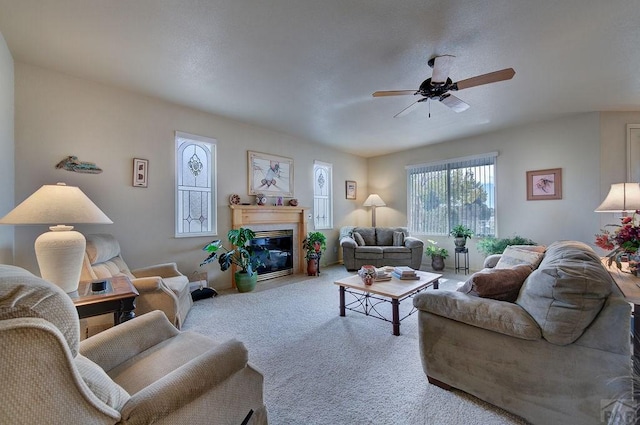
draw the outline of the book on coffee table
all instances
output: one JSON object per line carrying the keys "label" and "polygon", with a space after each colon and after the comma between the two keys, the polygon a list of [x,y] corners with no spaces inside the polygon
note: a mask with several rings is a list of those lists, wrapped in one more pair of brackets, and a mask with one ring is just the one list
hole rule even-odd
{"label": "book on coffee table", "polygon": [[392,276],[398,278],[396,279],[405,280],[417,280],[420,278],[419,277],[415,272],[412,274],[399,274],[394,271],[394,272],[391,273]]}

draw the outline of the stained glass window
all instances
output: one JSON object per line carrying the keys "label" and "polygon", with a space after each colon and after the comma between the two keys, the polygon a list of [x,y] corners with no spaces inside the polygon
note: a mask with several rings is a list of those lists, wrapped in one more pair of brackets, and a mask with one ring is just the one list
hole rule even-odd
{"label": "stained glass window", "polygon": [[333,201],[332,182],[332,164],[325,163],[318,161],[314,161],[314,208],[313,212],[315,229],[333,229],[332,205]]}
{"label": "stained glass window", "polygon": [[216,140],[209,138],[176,131],[175,141],[176,157],[176,237],[208,236],[217,234],[216,199]]}

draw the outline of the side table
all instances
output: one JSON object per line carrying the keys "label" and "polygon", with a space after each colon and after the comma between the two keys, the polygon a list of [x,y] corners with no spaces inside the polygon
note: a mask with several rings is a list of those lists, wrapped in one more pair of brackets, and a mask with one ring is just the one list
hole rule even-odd
{"label": "side table", "polygon": [[114,313],[114,326],[124,321],[129,320],[135,317],[135,299],[139,294],[127,276],[117,276],[106,279],[100,281],[106,281],[106,286],[104,291],[92,292],[92,281],[85,281],[80,283],[77,291],[69,294],[77,310],[80,319],[110,313]]}
{"label": "side table", "polygon": [[[455,273],[457,274],[459,270],[464,270],[465,276],[469,271],[469,251],[467,247],[455,247]],[[460,260],[459,256],[462,256],[464,266],[462,266]]]}

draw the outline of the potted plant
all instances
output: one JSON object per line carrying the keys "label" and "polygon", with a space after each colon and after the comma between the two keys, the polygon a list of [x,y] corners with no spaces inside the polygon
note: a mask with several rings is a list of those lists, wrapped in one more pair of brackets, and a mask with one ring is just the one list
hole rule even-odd
{"label": "potted plant", "polygon": [[477,244],[477,250],[486,256],[496,254],[502,254],[508,245],[536,245],[538,244],[530,239],[515,235],[511,238],[501,238],[489,237],[480,239]]}
{"label": "potted plant", "polygon": [[257,268],[265,264],[260,259],[258,253],[264,250],[264,247],[251,245],[250,241],[255,238],[255,233],[249,228],[230,229],[226,237],[233,246],[233,249],[228,249],[223,246],[221,240],[215,240],[205,246],[203,250],[210,253],[200,265],[211,263],[217,258],[222,272],[230,268],[232,264],[239,268],[234,275],[236,286],[239,292],[249,292],[255,289],[258,275]]}
{"label": "potted plant", "polygon": [[316,232],[309,232],[303,242],[303,246],[306,252],[305,257],[307,260],[307,266],[308,276],[316,275],[320,273],[320,260],[322,253],[326,248],[326,237],[323,233],[315,231]]}
{"label": "potted plant", "polygon": [[432,240],[428,240],[428,243],[425,252],[426,255],[431,257],[432,261],[431,265],[434,271],[439,271],[443,270],[445,266],[444,261],[448,256],[449,254],[447,249],[439,247],[436,241]]}
{"label": "potted plant", "polygon": [[466,244],[466,239],[472,237],[473,233],[471,229],[461,224],[459,224],[451,228],[450,235],[454,237],[454,243],[457,248],[464,248]]}

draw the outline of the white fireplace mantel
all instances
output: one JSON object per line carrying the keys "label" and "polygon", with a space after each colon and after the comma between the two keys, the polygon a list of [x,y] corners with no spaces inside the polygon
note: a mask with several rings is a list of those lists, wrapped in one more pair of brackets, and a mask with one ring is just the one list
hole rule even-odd
{"label": "white fireplace mantel", "polygon": [[296,240],[294,251],[294,264],[299,264],[293,271],[297,273],[303,273],[306,269],[302,247],[303,241],[306,237],[307,221],[307,213],[308,207],[290,206],[279,206],[237,205],[230,205],[232,212],[232,229],[243,227],[251,228],[253,230],[262,230],[266,227],[272,228],[276,225],[281,225],[289,227],[294,230],[294,240]]}

